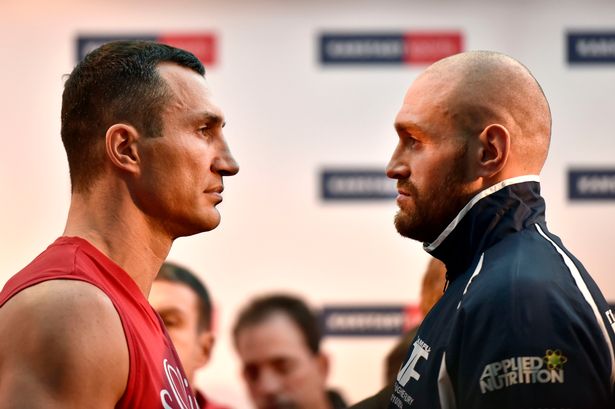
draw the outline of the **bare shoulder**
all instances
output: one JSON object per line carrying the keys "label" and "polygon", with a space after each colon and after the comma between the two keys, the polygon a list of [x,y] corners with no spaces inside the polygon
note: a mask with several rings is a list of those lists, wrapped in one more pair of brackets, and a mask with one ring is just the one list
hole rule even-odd
{"label": "bare shoulder", "polygon": [[74,280],[51,280],[25,289],[9,300],[0,310],[0,365],[0,402],[20,400],[14,407],[67,407],[91,407],[93,396],[97,399],[96,407],[113,407],[123,394],[127,382],[129,363],[128,350],[120,318],[111,301],[100,289],[88,283]]}

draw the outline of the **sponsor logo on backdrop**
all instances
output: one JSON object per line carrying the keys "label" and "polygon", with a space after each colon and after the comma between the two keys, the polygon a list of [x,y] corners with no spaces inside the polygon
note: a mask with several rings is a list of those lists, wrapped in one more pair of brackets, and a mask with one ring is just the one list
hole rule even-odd
{"label": "sponsor logo on backdrop", "polygon": [[568,177],[568,196],[570,200],[615,200],[615,168],[611,169],[581,169],[569,170]]}
{"label": "sponsor logo on backdrop", "polygon": [[615,63],[615,30],[603,32],[567,32],[567,52],[568,62],[572,64],[584,64]]}
{"label": "sponsor logo on backdrop", "polygon": [[84,58],[86,54],[105,43],[118,40],[134,40],[155,41],[176,47],[184,49],[193,53],[206,67],[210,67],[216,64],[217,60],[217,39],[215,35],[210,33],[202,33],[180,34],[167,33],[163,34],[125,35],[96,35],[78,36],[77,41],[77,62]]}
{"label": "sponsor logo on backdrop", "polygon": [[553,350],[547,349],[544,356],[528,356],[514,357],[488,364],[484,368],[479,383],[480,389],[482,394],[520,384],[531,384],[564,383],[564,365],[567,361],[567,357],[563,355],[561,351],[557,349]]}
{"label": "sponsor logo on backdrop", "polygon": [[320,62],[325,65],[330,64],[430,64],[440,59],[463,51],[463,37],[461,33],[456,31],[444,31],[442,32],[371,33],[324,33],[320,35]]}
{"label": "sponsor logo on backdrop", "polygon": [[420,321],[422,317],[419,309],[417,305],[401,306],[324,306],[321,313],[321,321],[324,335],[329,336],[398,336],[417,325]]}
{"label": "sponsor logo on backdrop", "polygon": [[326,201],[335,200],[377,200],[394,199],[397,195],[396,181],[388,178],[383,170],[365,169],[326,169],[321,172],[320,178],[321,180],[321,198]]}

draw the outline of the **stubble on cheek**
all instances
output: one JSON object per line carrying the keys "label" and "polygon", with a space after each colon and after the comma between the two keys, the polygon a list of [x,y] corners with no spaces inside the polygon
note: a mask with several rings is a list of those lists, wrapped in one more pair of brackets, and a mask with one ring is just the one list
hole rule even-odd
{"label": "stubble on cheek", "polygon": [[400,205],[394,219],[394,224],[399,234],[405,237],[417,240],[421,240],[422,234],[419,233],[421,229],[420,224],[422,218],[420,197],[416,188],[409,182],[398,183],[398,188],[410,194],[406,201],[410,202],[405,205]]}

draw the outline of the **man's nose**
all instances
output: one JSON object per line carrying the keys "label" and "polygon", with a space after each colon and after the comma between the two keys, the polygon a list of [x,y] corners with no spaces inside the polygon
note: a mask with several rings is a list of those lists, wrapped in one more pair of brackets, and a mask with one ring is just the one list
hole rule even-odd
{"label": "man's nose", "polygon": [[267,396],[275,395],[281,391],[282,387],[282,381],[278,375],[274,371],[268,370],[263,370],[260,375],[258,381],[258,389],[262,395]]}
{"label": "man's nose", "polygon": [[212,164],[212,166],[217,173],[223,176],[231,176],[237,174],[239,170],[239,166],[237,162],[234,158],[226,141],[222,141],[221,144],[222,144],[219,155],[217,155]]}
{"label": "man's nose", "polygon": [[388,178],[395,179],[404,179],[410,177],[410,168],[407,160],[405,160],[402,147],[399,144],[393,153],[391,158],[386,168],[386,174]]}

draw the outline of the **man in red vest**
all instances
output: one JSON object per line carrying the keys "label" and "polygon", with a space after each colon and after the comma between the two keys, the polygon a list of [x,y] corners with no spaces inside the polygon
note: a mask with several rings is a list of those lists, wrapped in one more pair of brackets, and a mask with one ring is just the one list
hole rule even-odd
{"label": "man in red vest", "polygon": [[216,206],[222,201],[223,177],[238,173],[238,166],[230,152],[222,131],[225,121],[221,109],[213,102],[201,62],[189,52],[153,42],[119,41],[106,44],[90,53],[77,65],[65,83],[62,105],[62,138],[67,154],[71,180],[71,204],[64,233],[28,266],[9,280],[0,295],[0,401],[16,408],[190,408],[195,406],[194,397],[177,355],[158,317],[146,300],[151,285],[175,238],[214,229],[221,221]]}

